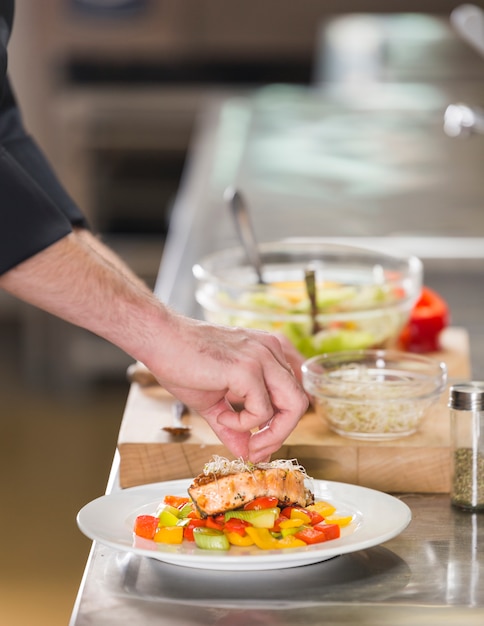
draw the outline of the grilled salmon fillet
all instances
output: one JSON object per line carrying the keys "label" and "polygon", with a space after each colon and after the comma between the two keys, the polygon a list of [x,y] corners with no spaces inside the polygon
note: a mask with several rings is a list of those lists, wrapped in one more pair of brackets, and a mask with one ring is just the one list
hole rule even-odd
{"label": "grilled salmon fillet", "polygon": [[296,504],[302,506],[306,506],[314,502],[314,497],[312,493],[305,485],[305,481],[308,477],[304,469],[293,460],[282,460],[254,465],[245,463],[241,460],[235,461],[229,461],[221,457],[214,457],[213,461],[205,466],[203,473],[196,477],[188,490],[189,495],[198,510],[203,517],[219,514],[242,507],[249,502],[257,498],[267,496],[277,497],[280,505]]}

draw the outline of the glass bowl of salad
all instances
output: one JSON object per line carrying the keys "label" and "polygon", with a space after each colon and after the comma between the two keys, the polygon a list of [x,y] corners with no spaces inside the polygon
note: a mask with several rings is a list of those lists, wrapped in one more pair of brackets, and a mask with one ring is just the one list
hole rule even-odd
{"label": "glass bowl of salad", "polygon": [[[263,284],[258,281],[257,273],[248,261],[243,248],[233,248],[216,252],[204,258],[192,268],[197,281],[196,300],[201,306],[206,320],[225,325],[260,329],[284,334],[306,358],[321,354],[353,349],[386,348],[395,343],[420,294],[422,285],[422,262],[414,256],[401,256],[386,254],[379,251],[309,238],[293,240],[284,240],[260,244]],[[314,273],[316,297],[313,306],[307,290],[305,277],[308,268]]]}
{"label": "glass bowl of salad", "polygon": [[307,360],[302,367],[303,386],[312,399],[316,413],[326,421],[330,429],[342,436],[358,439],[375,440],[393,439],[408,436],[416,432],[432,406],[445,390],[447,381],[447,369],[445,364],[427,356],[412,354],[397,350],[357,350],[317,356]]}

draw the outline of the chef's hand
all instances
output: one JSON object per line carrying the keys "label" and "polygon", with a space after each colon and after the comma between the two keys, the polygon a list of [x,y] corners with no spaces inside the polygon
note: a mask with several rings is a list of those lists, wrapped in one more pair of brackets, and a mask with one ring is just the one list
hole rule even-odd
{"label": "chef's hand", "polygon": [[[307,408],[308,400],[292,371],[280,342],[275,336],[262,332],[214,326],[176,314],[163,305],[120,259],[87,232],[82,230],[72,232],[0,276],[0,288],[48,312],[97,334],[120,348],[147,367],[161,384],[189,406],[204,416],[215,432],[232,453],[255,462],[266,459],[281,446]],[[241,410],[233,409],[229,400],[231,396],[241,398],[245,404]]]}
{"label": "chef's hand", "polygon": [[[146,363],[163,387],[205,418],[220,439],[234,455],[256,462],[268,460],[271,454],[279,449],[308,407],[308,399],[296,377],[278,338],[266,332],[216,326],[179,316],[173,316],[171,333],[164,335],[163,363]],[[302,357],[289,350],[292,364],[299,368]],[[233,399],[239,399],[243,405],[233,405]],[[166,364],[169,360],[172,366],[167,370]]]}

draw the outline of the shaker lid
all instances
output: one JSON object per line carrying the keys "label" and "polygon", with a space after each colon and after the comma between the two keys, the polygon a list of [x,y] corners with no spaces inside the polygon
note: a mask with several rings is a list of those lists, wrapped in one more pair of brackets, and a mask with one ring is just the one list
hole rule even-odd
{"label": "shaker lid", "polygon": [[463,382],[452,385],[450,389],[449,402],[448,406],[452,409],[461,410],[475,410],[479,411],[484,410],[484,382],[472,381],[468,382]]}

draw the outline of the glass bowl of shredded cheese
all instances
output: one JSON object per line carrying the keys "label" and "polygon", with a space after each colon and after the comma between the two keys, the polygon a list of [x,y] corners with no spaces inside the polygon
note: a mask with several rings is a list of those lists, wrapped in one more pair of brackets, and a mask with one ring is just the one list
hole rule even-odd
{"label": "glass bowl of shredded cheese", "polygon": [[326,421],[330,429],[344,437],[367,440],[383,440],[404,437],[414,434],[431,408],[445,390],[447,382],[447,368],[445,364],[427,356],[412,354],[396,350],[357,350],[317,356],[307,360],[302,367],[303,387],[311,397],[316,413]]}

